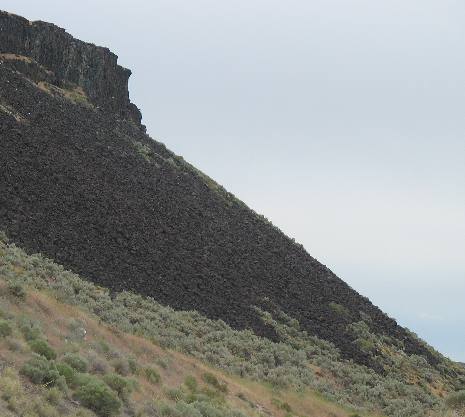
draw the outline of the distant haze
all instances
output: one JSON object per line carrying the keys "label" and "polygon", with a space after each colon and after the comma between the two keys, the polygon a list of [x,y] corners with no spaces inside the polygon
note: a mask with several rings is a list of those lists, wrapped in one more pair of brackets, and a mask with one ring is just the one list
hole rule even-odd
{"label": "distant haze", "polygon": [[78,38],[107,47],[119,55],[119,62],[133,71],[130,86],[132,100],[140,107],[150,134],[193,163],[306,247],[310,254],[320,260],[362,294],[451,358],[465,362],[465,23],[465,2],[448,0],[285,0],[199,0],[67,1],[3,0],[0,7],[28,18],[53,22]]}

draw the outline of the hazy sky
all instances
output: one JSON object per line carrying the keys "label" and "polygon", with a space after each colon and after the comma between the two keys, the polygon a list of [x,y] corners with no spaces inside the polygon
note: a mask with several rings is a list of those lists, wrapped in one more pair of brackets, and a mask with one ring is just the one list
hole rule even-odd
{"label": "hazy sky", "polygon": [[163,0],[101,1],[1,0],[0,8],[34,19],[52,21],[78,38],[108,47],[119,55],[119,63],[133,70],[130,86],[132,99],[142,110],[149,133],[217,180],[246,203],[304,245],[308,251],[364,295],[450,357],[465,362],[465,53],[465,2],[448,0]]}

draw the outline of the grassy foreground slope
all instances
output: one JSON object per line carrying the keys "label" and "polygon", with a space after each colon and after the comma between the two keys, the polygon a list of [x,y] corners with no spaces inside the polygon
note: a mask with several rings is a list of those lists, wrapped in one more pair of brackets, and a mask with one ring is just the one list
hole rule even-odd
{"label": "grassy foreground slope", "polygon": [[[58,300],[64,296],[65,288],[77,290],[76,281],[61,280],[49,263],[43,263],[40,258],[25,256],[20,250],[0,244],[0,359],[2,367],[0,374],[0,413],[2,417],[15,416],[34,417],[81,416],[134,416],[201,417],[290,416],[347,417],[355,414],[309,390],[296,391],[289,388],[278,388],[231,375],[207,365],[198,359],[160,346],[146,338],[127,333],[105,323],[95,315],[78,306],[64,303]],[[82,284],[88,296],[91,288],[98,300],[100,289]],[[51,292],[43,285],[47,280],[56,283]],[[36,285],[22,286],[24,280]]]}
{"label": "grassy foreground slope", "polygon": [[[367,368],[342,359],[334,345],[301,332],[297,322],[277,312],[274,318],[269,312],[259,311],[265,321],[274,326],[286,342],[276,343],[247,331],[233,330],[223,322],[210,320],[195,312],[182,312],[160,305],[152,299],[128,293],[111,296],[107,290],[90,283],[39,255],[28,255],[2,238],[0,244],[1,311],[0,332],[3,326],[8,329],[0,341],[0,354],[5,365],[1,375],[2,393],[6,386],[13,386],[14,395],[2,394],[1,407],[8,408],[11,415],[55,415],[40,412],[40,407],[58,410],[56,415],[74,415],[83,403],[102,414],[143,415],[216,417],[249,415],[337,417],[380,415],[402,417],[447,415],[444,399],[460,389],[463,383],[460,367],[434,352],[442,362],[443,374],[432,367],[421,357],[409,356],[369,334],[362,322],[351,325],[364,345],[376,344],[382,350],[390,346],[384,357],[387,373],[384,377]],[[115,411],[102,411],[83,397],[88,383],[93,393],[98,388],[116,400]],[[28,361],[47,374],[44,378],[23,370]],[[47,352],[47,345],[52,349],[48,360],[34,355],[34,351]],[[30,414],[17,414],[23,407],[16,404],[24,404],[33,408]],[[70,376],[69,371],[62,363],[77,367]],[[32,394],[36,400],[27,400]]]}

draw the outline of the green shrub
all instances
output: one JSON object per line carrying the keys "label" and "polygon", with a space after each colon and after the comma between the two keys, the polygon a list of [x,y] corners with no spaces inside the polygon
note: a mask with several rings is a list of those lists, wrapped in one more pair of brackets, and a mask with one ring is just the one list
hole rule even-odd
{"label": "green shrub", "polygon": [[202,375],[202,379],[207,383],[214,386],[219,384],[219,382],[215,375],[214,375],[210,373],[205,373]]}
{"label": "green shrub", "polygon": [[77,390],[75,394],[76,399],[84,406],[94,411],[98,415],[102,417],[110,417],[118,414],[121,408],[121,402],[109,387],[103,382],[94,377],[90,379]]}
{"label": "green shrub", "polygon": [[23,286],[17,283],[9,283],[8,286],[8,290],[9,294],[19,299],[20,300],[25,300],[26,296],[26,292]]}
{"label": "green shrub", "polygon": [[81,321],[74,318],[73,318],[69,320],[68,327],[69,330],[68,339],[75,342],[81,342],[85,339],[86,333],[85,325],[86,324]]}
{"label": "green shrub", "polygon": [[75,373],[73,379],[73,386],[78,387],[84,386],[85,385],[92,381],[97,380],[98,380],[96,377],[87,373]]}
{"label": "green shrub", "polygon": [[153,384],[156,384],[160,382],[161,380],[160,373],[159,375],[158,371],[153,368],[145,368],[144,371],[145,376],[147,380]]}
{"label": "green shrub", "polygon": [[19,328],[23,335],[26,341],[29,341],[37,339],[41,336],[42,332],[39,324],[38,323],[27,318],[21,318],[19,321]]}
{"label": "green shrub", "polygon": [[62,361],[67,364],[75,370],[79,372],[83,373],[87,372],[88,368],[88,363],[85,359],[74,353],[67,353],[63,356]]}
{"label": "green shrub", "polygon": [[75,382],[75,370],[65,363],[60,362],[56,364],[57,371],[58,371],[60,375],[64,377],[68,385],[74,384]]}
{"label": "green shrub", "polygon": [[161,358],[159,358],[155,361],[157,365],[164,369],[167,369],[168,368],[168,364],[166,360]]}
{"label": "green shrub", "polygon": [[167,397],[173,401],[177,402],[183,400],[185,396],[183,391],[179,388],[169,388],[171,389],[167,389],[166,392]]}
{"label": "green shrub", "polygon": [[127,376],[129,375],[131,370],[127,360],[123,358],[119,358],[112,361],[112,364],[114,368],[117,373],[123,376]]}
{"label": "green shrub", "polygon": [[88,357],[89,371],[89,372],[99,374],[103,374],[101,375],[108,373],[110,368],[108,362],[105,360],[100,358],[97,354],[93,353]]}
{"label": "green shrub", "polygon": [[52,387],[52,388],[48,390],[46,394],[46,398],[49,403],[54,405],[58,405],[63,397],[63,393],[57,388],[56,387]]}
{"label": "green shrub", "polygon": [[374,341],[360,338],[355,341],[360,349],[361,350],[366,353],[369,353],[375,350],[376,346]]}
{"label": "green shrub", "polygon": [[45,357],[46,359],[51,360],[56,359],[56,353],[53,349],[45,340],[41,339],[37,339],[29,342],[29,345],[32,351],[36,353]]}
{"label": "green shrub", "polygon": [[109,354],[111,349],[110,348],[109,344],[104,340],[102,339],[103,340],[99,340],[95,343],[94,344],[94,348],[97,352],[102,354],[107,355]]}
{"label": "green shrub", "polygon": [[195,393],[196,392],[198,388],[198,384],[196,378],[190,375],[186,377],[184,381],[184,385],[193,393]]}
{"label": "green shrub", "polygon": [[291,407],[287,402],[284,402],[280,404],[280,408],[285,411],[289,413],[293,412]]}
{"label": "green shrub", "polygon": [[11,335],[12,333],[12,329],[10,324],[5,320],[0,320],[0,337],[6,337]]}
{"label": "green shrub", "polygon": [[188,398],[190,402],[198,401],[215,402],[222,402],[224,401],[224,397],[222,393],[215,389],[205,388],[203,388],[200,393],[190,394]]}
{"label": "green shrub", "polygon": [[124,400],[127,400],[133,390],[133,383],[127,379],[123,377],[118,374],[112,373],[114,374],[108,374],[103,377],[104,382],[112,389],[118,394],[118,396]]}
{"label": "green shrub", "polygon": [[33,401],[32,407],[37,417],[60,417],[60,415],[54,407],[40,399],[37,399]]}
{"label": "green shrub", "polygon": [[219,381],[216,376],[211,373],[205,373],[202,375],[202,379],[208,384],[212,386],[218,390],[224,393],[226,393],[228,390],[226,383],[222,382]]}
{"label": "green shrub", "polygon": [[461,410],[459,411],[465,410],[465,389],[464,391],[460,391],[450,394],[446,401],[447,406],[455,410]]}
{"label": "green shrub", "polygon": [[152,149],[146,144],[144,144],[141,142],[135,140],[134,142],[133,140],[133,144],[137,152],[138,153],[148,162],[152,162],[154,153]]}
{"label": "green shrub", "polygon": [[329,308],[335,313],[340,316],[344,318],[349,318],[350,316],[350,311],[344,306],[340,304],[334,302],[330,302],[329,304]]}
{"label": "green shrub", "polygon": [[212,391],[213,395],[207,395],[209,394],[204,391],[195,393],[189,393],[185,399],[187,403],[204,402],[211,402],[212,400],[217,401],[219,400],[220,402],[224,399],[218,398],[218,394],[217,391],[210,390]]}
{"label": "green shrub", "polygon": [[11,368],[5,368],[0,377],[0,397],[9,404],[12,399],[13,401],[23,395],[23,391],[21,383],[15,371]]}
{"label": "green shrub", "polygon": [[165,417],[179,417],[179,414],[175,407],[170,404],[164,403],[163,403],[159,405],[158,410],[155,411],[158,412],[160,416]]}
{"label": "green shrub", "polygon": [[48,360],[42,356],[36,355],[24,364],[21,370],[21,374],[27,377],[35,384],[40,384],[49,386],[56,385],[60,377],[60,375],[54,363]]}
{"label": "green shrub", "polygon": [[136,359],[131,357],[132,358],[128,358],[127,364],[128,362],[129,369],[132,374],[136,375],[139,373],[140,367]]}

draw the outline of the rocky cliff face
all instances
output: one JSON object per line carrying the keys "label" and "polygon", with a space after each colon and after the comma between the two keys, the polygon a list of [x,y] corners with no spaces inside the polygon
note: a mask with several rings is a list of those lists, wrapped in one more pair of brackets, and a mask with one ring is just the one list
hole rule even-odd
{"label": "rocky cliff face", "polygon": [[100,47],[75,39],[63,29],[52,24],[39,21],[31,22],[21,17],[0,11],[0,53],[3,57],[2,61],[34,79],[34,81],[45,81],[60,87],[78,87],[82,89],[92,104],[106,111],[117,114],[140,125],[141,121],[141,114],[138,108],[130,102],[128,88],[128,81],[131,71],[117,64],[117,56],[106,48]]}

